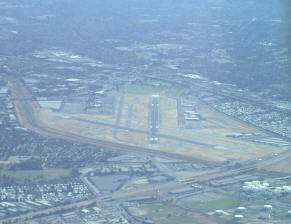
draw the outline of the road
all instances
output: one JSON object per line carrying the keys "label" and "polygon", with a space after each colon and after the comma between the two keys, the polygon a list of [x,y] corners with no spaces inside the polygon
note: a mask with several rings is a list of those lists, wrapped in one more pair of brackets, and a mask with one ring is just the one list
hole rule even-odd
{"label": "road", "polygon": [[83,176],[80,176],[81,181],[88,187],[91,192],[92,193],[96,196],[100,193],[99,189],[93,184],[89,181],[87,177]]}

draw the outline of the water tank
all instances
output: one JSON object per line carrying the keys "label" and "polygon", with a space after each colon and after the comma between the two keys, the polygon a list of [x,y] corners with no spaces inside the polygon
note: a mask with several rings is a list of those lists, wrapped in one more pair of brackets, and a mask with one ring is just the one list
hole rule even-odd
{"label": "water tank", "polygon": [[251,182],[253,183],[252,184],[256,186],[262,185],[261,184],[259,180],[255,180]]}
{"label": "water tank", "polygon": [[253,182],[247,182],[249,181],[245,182],[244,181],[244,185],[248,186],[253,184],[251,183]]}
{"label": "water tank", "polygon": [[234,220],[238,221],[243,219],[245,217],[242,215],[234,215]]}
{"label": "water tank", "polygon": [[281,188],[285,191],[283,192],[290,193],[291,193],[291,187],[289,186],[284,186]]}
{"label": "water tank", "polygon": [[248,191],[250,190],[250,186],[246,186],[246,185],[242,187],[242,190],[247,192]]}
{"label": "water tank", "polygon": [[272,209],[272,205],[264,205],[264,210],[267,211],[271,211]]}
{"label": "water tank", "polygon": [[218,216],[222,216],[226,214],[225,213],[223,210],[215,210],[215,213],[214,214]]}
{"label": "water tank", "polygon": [[236,210],[236,212],[242,213],[246,211],[246,208],[244,207],[237,207]]}

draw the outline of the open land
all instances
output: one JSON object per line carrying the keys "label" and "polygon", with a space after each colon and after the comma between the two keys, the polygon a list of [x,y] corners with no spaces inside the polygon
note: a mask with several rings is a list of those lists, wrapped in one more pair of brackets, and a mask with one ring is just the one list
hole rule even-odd
{"label": "open land", "polygon": [[[228,159],[232,159],[243,160],[260,157],[270,153],[279,152],[279,147],[250,142],[243,141],[236,139],[227,137],[234,133],[252,133],[252,132],[264,134],[262,131],[241,122],[232,119],[218,112],[213,110],[199,100],[192,97],[190,102],[196,106],[203,119],[201,122],[201,127],[196,129],[182,129],[178,127],[177,103],[175,98],[171,98],[166,95],[161,95],[161,126],[159,130],[161,142],[156,145],[149,145],[147,141],[148,129],[148,120],[149,100],[152,94],[142,94],[136,95],[128,93],[124,97],[123,105],[119,115],[121,120],[118,125],[115,124],[117,117],[117,113],[108,116],[104,115],[70,114],[66,114],[45,109],[38,107],[34,102],[30,102],[34,110],[31,118],[56,132],[72,134],[98,140],[97,139],[135,146],[149,147],[158,150],[199,158],[203,160],[212,160],[218,162],[222,162]],[[24,122],[23,114],[20,107],[16,103],[19,120]],[[131,104],[132,110],[129,118],[128,114],[128,109]],[[127,127],[128,119],[130,119],[130,127]],[[165,91],[162,87],[159,92],[163,93]],[[155,86],[155,92],[160,90]],[[115,136],[112,134],[118,129]],[[12,92],[16,90],[11,88]]]}

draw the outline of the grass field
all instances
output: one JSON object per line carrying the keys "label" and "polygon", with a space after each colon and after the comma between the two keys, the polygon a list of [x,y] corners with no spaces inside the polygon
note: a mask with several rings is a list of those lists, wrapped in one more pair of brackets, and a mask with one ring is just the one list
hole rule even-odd
{"label": "grass field", "polygon": [[159,204],[146,204],[141,207],[141,208],[146,210],[147,212],[147,216],[157,216],[155,215],[163,216],[167,216],[169,214],[173,214],[173,213],[175,210],[176,209],[172,206],[165,205]]}
{"label": "grass field", "polygon": [[55,169],[37,170],[21,170],[13,171],[4,169],[0,171],[0,175],[4,175],[13,177],[17,178],[28,179],[34,179],[39,178],[50,179],[54,179],[56,178],[69,176],[71,175],[71,171],[70,170],[60,169]]}
{"label": "grass field", "polygon": [[182,224],[180,223],[187,224],[194,224],[197,222],[194,222],[192,217],[186,215],[180,208],[173,206],[169,205],[155,204],[146,204],[141,206],[141,209],[145,210],[148,213],[142,217],[147,218],[153,219],[157,224]]}
{"label": "grass field", "polygon": [[186,90],[184,87],[178,85],[174,85],[168,82],[153,80],[146,80],[136,84],[126,87],[125,91],[128,93],[135,94],[152,94],[156,93],[163,94],[170,97],[180,97],[184,95]]}
{"label": "grass field", "polygon": [[239,204],[238,202],[230,198],[221,198],[219,199],[208,201],[204,203],[199,205],[195,204],[189,205],[188,208],[196,210],[209,210],[224,209],[233,208],[238,206]]}
{"label": "grass field", "polygon": [[160,220],[160,221],[156,223],[160,224],[194,224],[198,223],[194,221],[193,218],[186,216],[172,216],[168,217],[164,220]]}

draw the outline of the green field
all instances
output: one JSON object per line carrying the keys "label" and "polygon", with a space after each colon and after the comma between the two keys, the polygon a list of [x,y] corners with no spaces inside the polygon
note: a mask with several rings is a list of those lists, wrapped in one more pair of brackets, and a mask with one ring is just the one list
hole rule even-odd
{"label": "green field", "polygon": [[238,202],[232,199],[228,198],[221,198],[219,199],[208,201],[200,205],[200,204],[189,205],[188,208],[198,210],[209,210],[224,209],[233,208],[238,206],[239,204]]}
{"label": "green field", "polygon": [[193,224],[198,223],[194,221],[193,218],[186,216],[184,216],[180,215],[182,216],[175,216],[167,217],[166,219],[158,221],[157,223],[160,224]]}
{"label": "green field", "polygon": [[155,53],[149,51],[147,52],[137,52],[135,53],[137,57],[137,58],[142,59],[148,60],[149,59],[153,57],[154,55],[155,57]]}
{"label": "green field", "polygon": [[272,53],[275,58],[280,62],[283,63],[287,63],[291,61],[290,53],[289,52],[288,48],[283,48],[280,50],[278,50]]}
{"label": "green field", "polygon": [[141,209],[145,210],[148,213],[142,217],[147,218],[149,218],[155,221],[155,223],[160,224],[195,224],[192,217],[186,215],[183,210],[182,210],[178,207],[169,205],[155,204],[146,204],[141,206]]}
{"label": "green field", "polygon": [[141,208],[147,211],[147,217],[156,216],[167,216],[169,214],[173,214],[173,213],[175,210],[176,209],[172,206],[163,205],[159,204],[146,204],[141,207]]}
{"label": "green field", "polygon": [[187,89],[179,85],[174,85],[168,82],[155,80],[146,80],[136,84],[126,87],[125,91],[128,93],[135,94],[156,94],[154,93],[165,94],[166,96],[173,97],[180,97],[184,95]]}
{"label": "green field", "polygon": [[273,55],[279,55],[284,54],[288,52],[288,48],[283,48],[280,50],[278,50],[273,53]]}
{"label": "green field", "polygon": [[37,170],[16,170],[18,171],[6,170],[5,169],[0,171],[0,175],[4,175],[9,176],[16,178],[31,179],[41,178],[48,179],[52,179],[69,176],[71,175],[71,171],[69,170],[59,169],[55,169]]}

